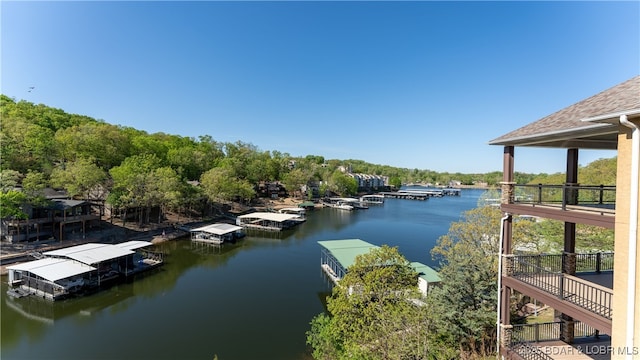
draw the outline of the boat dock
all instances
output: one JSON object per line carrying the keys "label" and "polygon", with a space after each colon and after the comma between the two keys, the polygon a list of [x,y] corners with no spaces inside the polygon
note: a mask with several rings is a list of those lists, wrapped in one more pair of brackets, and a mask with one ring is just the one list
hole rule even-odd
{"label": "boat dock", "polygon": [[379,193],[383,196],[389,198],[407,199],[414,200],[426,200],[431,197],[456,196],[461,196],[461,189],[453,188],[440,188],[438,189],[410,190],[399,190],[395,192],[385,192]]}
{"label": "boat dock", "polygon": [[236,218],[236,224],[242,228],[259,230],[264,231],[280,231],[292,228],[307,220],[299,215],[293,214],[288,214],[264,212],[255,212],[249,214],[241,215]]}
{"label": "boat dock", "polygon": [[56,300],[98,288],[107,282],[121,278],[127,278],[133,275],[163,265],[163,254],[144,250],[143,247],[152,246],[152,242],[140,241],[129,241],[118,244],[89,243],[41,253],[41,259],[7,266],[10,289],[7,293],[11,296],[35,295],[50,300]]}
{"label": "boat dock", "polygon": [[343,210],[359,210],[368,209],[368,205],[359,199],[355,198],[350,198],[332,197],[330,198],[325,198],[323,202],[325,206]]}
{"label": "boat dock", "polygon": [[[359,239],[347,239],[343,240],[339,240],[317,241],[322,248],[321,253],[321,268],[323,272],[334,284],[338,284],[341,279],[347,274],[348,268],[354,264],[357,256],[363,255],[368,253],[373,249],[378,249],[379,247]],[[428,266],[418,262],[411,262],[410,265],[418,274],[417,285],[420,291],[426,295],[429,289],[433,286],[441,282],[441,279],[436,271]]]}
{"label": "boat dock", "polygon": [[374,194],[370,195],[364,195],[360,197],[360,202],[365,204],[382,205],[384,204],[384,200],[385,196],[380,194]]}
{"label": "boat dock", "polygon": [[398,192],[385,192],[379,193],[382,195],[386,198],[402,199],[413,200],[419,200],[423,201],[428,199],[431,195],[423,193],[406,192],[400,191],[396,191]]}
{"label": "boat dock", "polygon": [[196,228],[190,230],[192,241],[214,244],[221,244],[225,242],[232,242],[240,238],[244,237],[243,229],[242,227],[224,223],[217,223]]}

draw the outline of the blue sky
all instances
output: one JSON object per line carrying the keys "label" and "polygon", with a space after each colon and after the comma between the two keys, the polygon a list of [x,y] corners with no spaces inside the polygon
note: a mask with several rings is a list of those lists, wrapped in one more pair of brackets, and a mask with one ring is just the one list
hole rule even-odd
{"label": "blue sky", "polygon": [[[490,140],[640,74],[640,2],[206,2],[1,2],[1,92],[6,95],[154,133],[159,132],[194,137],[209,135],[220,142],[248,141],[262,150],[276,150],[296,156],[321,155],[328,159],[359,159],[375,164],[463,173],[501,171],[502,147],[486,145]],[[516,172],[564,172],[564,150],[516,150]],[[594,151],[580,153],[581,166],[599,158],[615,156],[614,152]]]}

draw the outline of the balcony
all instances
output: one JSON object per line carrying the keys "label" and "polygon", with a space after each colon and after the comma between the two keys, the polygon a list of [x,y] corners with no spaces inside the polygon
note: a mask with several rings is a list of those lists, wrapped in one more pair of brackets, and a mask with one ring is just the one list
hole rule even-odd
{"label": "balcony", "polygon": [[533,255],[506,255],[504,259],[504,272],[503,283],[510,288],[533,297],[555,309],[560,311],[606,334],[611,334],[612,304],[613,292],[612,288],[613,278],[613,253],[596,253],[591,254]]}
{"label": "balcony", "polygon": [[615,224],[615,208],[616,190],[615,186],[596,185],[598,186],[565,184],[561,185],[528,185],[506,184],[503,190],[503,202],[501,206],[502,211],[522,215],[529,215],[575,223],[581,223],[609,228],[613,228]]}
{"label": "balcony", "polygon": [[[585,359],[606,360],[610,359],[611,345],[610,336],[601,336],[597,330],[581,322],[565,323],[561,321],[554,322],[510,325],[503,328],[503,354],[511,359],[526,360],[552,360],[571,359],[580,360]],[[562,341],[562,334],[568,331],[573,332],[574,344],[568,344]]]}

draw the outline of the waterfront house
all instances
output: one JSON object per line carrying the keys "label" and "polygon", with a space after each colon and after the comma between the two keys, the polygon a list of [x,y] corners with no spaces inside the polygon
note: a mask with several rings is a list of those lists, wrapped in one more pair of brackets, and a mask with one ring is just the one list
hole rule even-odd
{"label": "waterfront house", "polygon": [[3,239],[9,242],[20,242],[24,241],[45,239],[55,237],[59,240],[63,240],[67,232],[77,232],[85,234],[87,226],[91,221],[100,219],[100,216],[93,212],[91,203],[85,201],[59,198],[60,194],[56,193],[47,198],[47,204],[39,207],[24,206],[24,210],[26,211],[27,219],[4,218],[1,222],[0,231]]}
{"label": "waterfront house", "polygon": [[[500,353],[504,358],[523,359],[588,358],[637,359],[640,353],[640,274],[638,239],[638,215],[640,120],[640,75],[491,141],[491,145],[503,146],[503,181],[500,207],[504,215],[501,222],[500,291],[498,302],[498,334]],[[514,253],[512,228],[514,215],[527,215],[545,219],[554,219],[564,223],[564,252],[560,255],[521,255]],[[515,183],[516,146],[566,149],[566,171],[564,183],[550,186],[544,185],[529,186]],[[607,149],[617,151],[617,167],[616,184],[583,184],[578,175],[578,156],[582,149]],[[587,224],[615,230],[615,254],[610,257],[600,254],[576,254],[576,224]],[[554,309],[558,315],[554,321],[543,324],[510,324],[510,296],[516,292],[530,297]],[[605,350],[588,353],[577,351],[588,347]]]}

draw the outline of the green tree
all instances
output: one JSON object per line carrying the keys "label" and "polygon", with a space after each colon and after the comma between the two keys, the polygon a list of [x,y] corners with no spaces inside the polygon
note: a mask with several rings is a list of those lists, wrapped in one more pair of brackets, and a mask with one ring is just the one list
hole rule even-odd
{"label": "green tree", "polygon": [[292,170],[288,173],[282,179],[283,183],[290,195],[297,196],[297,194],[301,193],[301,187],[309,182],[309,176],[302,170],[297,168]]}
{"label": "green tree", "polygon": [[10,218],[23,219],[27,219],[27,214],[23,211],[23,207],[27,200],[26,196],[23,192],[15,190],[9,190],[0,192],[0,219]]}
{"label": "green tree", "polygon": [[205,195],[212,201],[221,202],[233,201],[237,199],[245,201],[252,198],[255,194],[253,186],[246,181],[235,177],[232,169],[224,167],[214,168],[204,173],[200,180],[201,186]]}
{"label": "green tree", "polygon": [[107,178],[107,174],[103,169],[99,167],[92,161],[86,158],[78,158],[74,161],[71,161],[54,168],[51,175],[51,182],[54,187],[59,188],[64,188],[71,197],[82,196],[83,199],[88,200],[90,191],[96,187],[104,184]]}
{"label": "green tree", "polygon": [[500,221],[501,211],[488,205],[465,212],[461,221],[452,223],[447,234],[439,238],[437,244],[432,250],[433,257],[441,262],[439,273],[442,280],[441,286],[430,293],[431,302],[434,307],[433,317],[439,342],[452,349],[457,349],[465,354],[479,353],[486,356],[492,352],[495,341],[495,334],[497,275]]}
{"label": "green tree", "polygon": [[37,170],[50,169],[54,152],[53,132],[49,129],[37,125],[24,118],[18,118],[10,116],[2,119],[2,126],[0,129],[0,150],[2,154],[2,169],[12,169],[20,172],[24,174],[29,170]]}
{"label": "green tree", "polygon": [[332,296],[327,299],[327,307],[329,314],[320,314],[311,321],[311,328],[307,333],[307,342],[313,349],[314,359],[417,359],[426,358],[430,350],[428,335],[430,309],[426,303],[421,301],[421,295],[417,287],[417,274],[406,259],[394,248],[384,246],[357,257],[345,276],[333,290]]}
{"label": "green tree", "polygon": [[331,189],[335,192],[340,195],[345,196],[353,195],[357,193],[358,185],[355,179],[345,174],[339,170],[335,170],[331,176],[330,183]]}
{"label": "green tree", "polygon": [[157,190],[156,177],[153,175],[154,171],[160,167],[160,161],[154,154],[144,154],[129,157],[123,161],[121,165],[111,169],[110,173],[113,180],[113,189],[107,200],[111,204],[118,209],[122,209],[126,211],[130,208],[137,210],[137,216],[141,225],[145,219],[142,212],[154,205],[160,205],[157,199]]}
{"label": "green tree", "polygon": [[96,165],[106,170],[119,165],[126,158],[133,152],[131,151],[132,145],[128,133],[116,126],[104,123],[86,123],[57,131],[55,137],[59,156],[61,161],[75,161],[80,158],[94,159]]}
{"label": "green tree", "polygon": [[395,176],[389,179],[389,185],[390,185],[396,188],[400,188],[402,185],[402,181],[399,177]]}
{"label": "green tree", "polygon": [[5,192],[15,189],[21,181],[21,175],[19,171],[9,169],[5,169],[0,171],[0,191]]}
{"label": "green tree", "polygon": [[47,180],[45,174],[37,171],[29,171],[22,181],[22,185],[24,193],[27,197],[27,201],[33,206],[42,206],[48,203],[44,193],[44,190],[47,186],[48,181]]}

